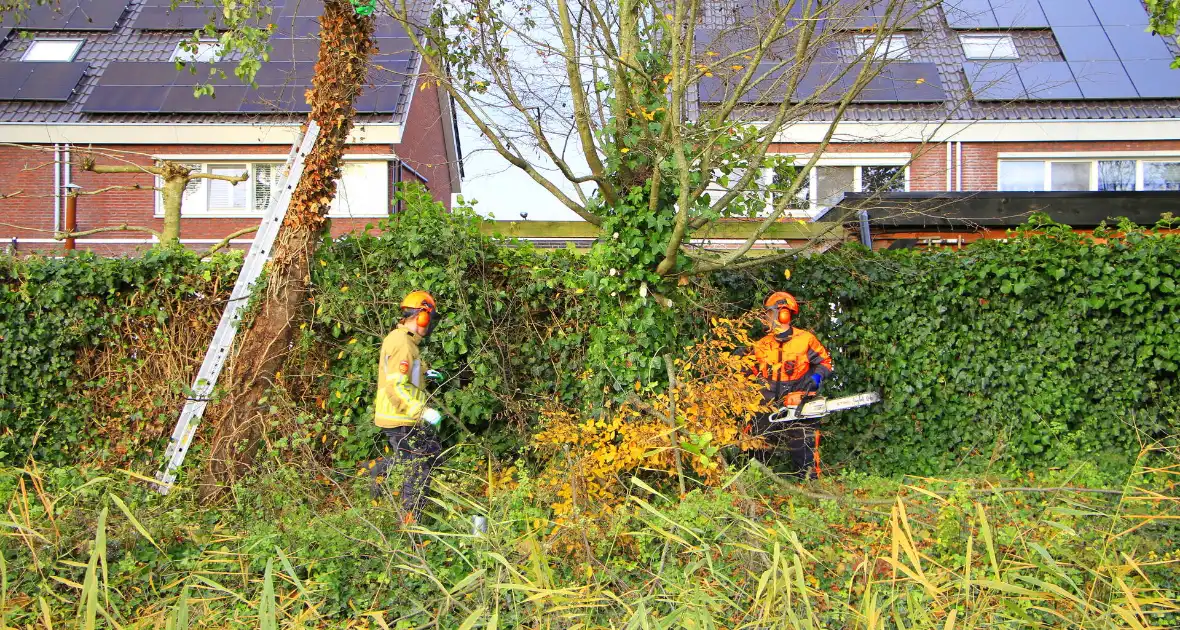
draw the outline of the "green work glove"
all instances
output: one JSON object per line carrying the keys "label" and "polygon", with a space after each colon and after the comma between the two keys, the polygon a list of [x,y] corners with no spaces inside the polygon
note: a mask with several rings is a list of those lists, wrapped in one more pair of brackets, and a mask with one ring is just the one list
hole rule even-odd
{"label": "green work glove", "polygon": [[443,381],[445,379],[445,375],[442,372],[432,369],[427,371],[425,375],[427,379],[439,382]]}
{"label": "green work glove", "polygon": [[433,427],[437,428],[441,422],[442,417],[440,412],[438,410],[431,408],[426,408],[423,412],[422,419]]}

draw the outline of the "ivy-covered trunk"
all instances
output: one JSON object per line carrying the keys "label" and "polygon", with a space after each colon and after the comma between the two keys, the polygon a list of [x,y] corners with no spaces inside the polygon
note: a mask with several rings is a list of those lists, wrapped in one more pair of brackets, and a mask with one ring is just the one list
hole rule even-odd
{"label": "ivy-covered trunk", "polygon": [[265,294],[256,309],[251,327],[243,331],[239,348],[222,386],[228,396],[212,410],[215,428],[201,490],[202,497],[210,498],[240,477],[250,466],[263,433],[261,401],[290,350],[294,331],[305,316],[310,278],[309,266],[326,224],[326,217],[340,174],[341,159],[348,134],[353,126],[355,101],[367,79],[368,61],[372,47],[373,19],[358,15],[349,0],[325,0],[320,32],[321,42],[310,94],[311,118],[321,126],[320,134],[305,162],[304,173],[292,196],[290,209],[278,237],[266,278]]}

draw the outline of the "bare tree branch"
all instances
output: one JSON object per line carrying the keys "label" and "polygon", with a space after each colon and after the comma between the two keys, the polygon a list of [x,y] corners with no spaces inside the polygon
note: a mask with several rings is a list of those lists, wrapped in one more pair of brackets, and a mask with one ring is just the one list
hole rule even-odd
{"label": "bare tree branch", "polygon": [[220,241],[209,248],[201,257],[207,257],[228,246],[233,239],[249,233],[256,232],[259,228],[259,226],[251,226],[234,232],[228,235]]}

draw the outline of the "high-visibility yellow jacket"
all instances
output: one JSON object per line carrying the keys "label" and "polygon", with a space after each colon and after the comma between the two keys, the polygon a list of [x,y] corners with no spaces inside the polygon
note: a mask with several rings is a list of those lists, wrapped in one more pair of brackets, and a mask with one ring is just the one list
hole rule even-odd
{"label": "high-visibility yellow jacket", "polygon": [[427,368],[419,358],[419,344],[422,338],[400,325],[383,340],[379,361],[378,384],[375,405],[375,424],[382,428],[392,428],[402,426],[414,426],[420,421],[427,402],[424,376]]}

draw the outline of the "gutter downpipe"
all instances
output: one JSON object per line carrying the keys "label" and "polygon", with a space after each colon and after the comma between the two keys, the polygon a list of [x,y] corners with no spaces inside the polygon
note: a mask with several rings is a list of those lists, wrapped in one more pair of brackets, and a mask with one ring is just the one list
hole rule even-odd
{"label": "gutter downpipe", "polygon": [[962,191],[962,167],[963,163],[962,158],[962,142],[958,140],[957,145],[956,184],[956,191]]}
{"label": "gutter downpipe", "polygon": [[59,143],[54,143],[53,190],[53,229],[55,234],[60,232],[61,212],[61,153]]}
{"label": "gutter downpipe", "polygon": [[953,166],[952,162],[953,142],[948,141],[946,145],[946,191],[952,191],[952,184]]}

